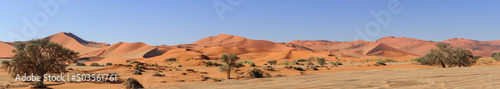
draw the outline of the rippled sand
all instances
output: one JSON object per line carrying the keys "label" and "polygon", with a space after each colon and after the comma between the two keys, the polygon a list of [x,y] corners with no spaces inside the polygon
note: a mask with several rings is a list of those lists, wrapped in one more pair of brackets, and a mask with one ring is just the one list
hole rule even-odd
{"label": "rippled sand", "polygon": [[228,89],[257,88],[265,89],[272,88],[284,89],[297,88],[301,89],[312,88],[316,89],[317,88],[448,88],[471,89],[485,88],[488,89],[496,89],[500,88],[500,66],[482,66],[480,67],[458,68],[447,68],[417,69],[399,69],[381,70],[359,71],[353,71],[332,73],[314,74],[307,75],[276,78],[267,78],[243,80],[231,80],[222,82],[204,83],[200,83],[184,85],[180,85],[165,87],[156,87],[159,88],[164,88],[201,89],[201,88],[205,89],[224,88]]}

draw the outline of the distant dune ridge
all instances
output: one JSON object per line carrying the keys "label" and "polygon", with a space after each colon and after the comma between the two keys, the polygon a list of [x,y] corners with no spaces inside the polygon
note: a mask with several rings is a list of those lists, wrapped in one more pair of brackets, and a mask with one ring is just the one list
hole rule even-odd
{"label": "distant dune ridge", "polygon": [[[481,41],[459,38],[455,38],[439,42],[421,40],[412,38],[398,37],[384,37],[374,42],[361,40],[344,42],[320,40],[313,41],[301,40],[296,40],[288,42],[280,43],[263,40],[254,40],[238,36],[225,34],[221,34],[204,38],[190,44],[184,44],[169,46],[165,45],[157,46],[152,46],[141,42],[133,43],[120,42],[110,45],[107,43],[99,43],[82,39],[76,35],[68,32],[62,32],[44,38],[56,43],[60,44],[67,48],[80,52],[82,58],[117,59],[137,58],[156,59],[164,59],[172,57],[181,58],[205,57],[215,58],[225,53],[232,53],[253,55],[257,57],[248,57],[251,59],[265,60],[270,59],[290,59],[301,58],[318,55],[320,56],[329,55],[333,57],[335,55],[340,57],[345,56],[351,56],[342,53],[353,53],[363,55],[375,55],[398,56],[421,56],[426,54],[431,49],[436,48],[434,44],[445,43],[454,47],[458,47],[470,50],[476,55],[483,56],[488,56],[494,52],[500,51],[500,41]],[[11,57],[13,55],[12,51],[14,47],[18,42],[0,42],[0,57],[5,58]],[[341,53],[339,54],[331,54],[334,53]]]}
{"label": "distant dune ridge", "polygon": [[13,46],[6,43],[0,41],[0,58],[8,58],[12,56],[13,55],[15,54],[11,52],[13,51],[11,50],[15,49]]}

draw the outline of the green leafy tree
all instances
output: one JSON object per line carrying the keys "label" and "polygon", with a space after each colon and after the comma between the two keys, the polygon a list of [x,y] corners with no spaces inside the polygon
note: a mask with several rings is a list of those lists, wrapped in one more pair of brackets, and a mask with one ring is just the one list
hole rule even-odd
{"label": "green leafy tree", "polygon": [[468,50],[466,50],[459,48],[453,48],[449,47],[445,44],[437,44],[438,49],[431,49],[430,52],[422,57],[415,59],[415,61],[416,61],[423,65],[429,65],[433,66],[437,65],[443,67],[441,68],[446,68],[446,66],[450,67],[454,66],[463,67],[469,67],[476,63],[479,58],[480,57],[474,56],[471,54],[473,53]]}
{"label": "green leafy tree", "polygon": [[240,59],[238,58],[236,54],[229,54],[229,56],[225,54],[222,54],[222,55],[219,59],[223,64],[219,66],[219,70],[222,72],[226,72],[228,80],[229,78],[230,80],[230,74],[232,70],[236,67],[236,60]]}
{"label": "green leafy tree", "polygon": [[500,61],[500,52],[495,52],[497,53],[494,53],[490,56],[496,61]]}
{"label": "green leafy tree", "polygon": [[[60,73],[64,72],[68,64],[74,62],[79,57],[78,55],[79,53],[66,48],[56,43],[49,41],[45,39],[39,39],[35,40],[31,40],[26,42],[22,42],[15,46],[16,49],[12,51],[16,54],[12,57],[12,61],[7,65],[2,65],[13,77],[19,74],[30,74],[32,73],[37,76],[42,76],[48,73]],[[43,83],[44,77],[40,77],[42,81],[37,81],[35,88],[47,88]]]}

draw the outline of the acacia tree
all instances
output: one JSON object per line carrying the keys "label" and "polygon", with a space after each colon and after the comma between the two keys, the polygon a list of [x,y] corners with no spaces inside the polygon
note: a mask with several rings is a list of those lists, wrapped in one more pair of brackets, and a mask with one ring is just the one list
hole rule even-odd
{"label": "acacia tree", "polygon": [[321,66],[319,67],[323,67],[326,62],[325,61],[325,57],[317,57],[317,61],[316,59],[317,63]]}
{"label": "acacia tree", "polygon": [[[16,54],[12,57],[12,61],[7,65],[3,65],[3,69],[4,68],[10,73],[13,78],[18,74],[20,75],[25,73],[30,74],[32,73],[37,76],[42,76],[48,73],[60,73],[64,72],[68,64],[75,61],[75,59],[79,57],[78,55],[79,53],[66,48],[56,43],[48,41],[47,39],[36,39],[25,42],[22,42],[15,46],[17,48],[12,51]],[[41,77],[41,81],[36,82],[35,88],[47,88],[43,83],[44,77]]]}
{"label": "acacia tree", "polygon": [[495,52],[497,53],[493,53],[491,56],[493,60],[494,59],[496,61],[500,61],[500,52]]}
{"label": "acacia tree", "polygon": [[235,68],[233,67],[236,67],[236,60],[240,59],[238,58],[236,54],[229,54],[229,56],[225,54],[222,54],[220,58],[219,59],[223,64],[219,66],[219,70],[222,72],[226,72],[228,80],[229,78],[230,80],[230,75],[231,71]]}
{"label": "acacia tree", "polygon": [[433,49],[431,49],[429,53],[423,56],[424,57],[417,58],[417,62],[418,62],[423,65],[429,65],[433,66],[437,65],[443,67],[441,68],[446,68],[446,65],[448,65],[448,67],[456,66],[461,67],[469,67],[476,63],[479,58],[480,57],[474,56],[471,54],[473,53],[468,50],[466,50],[459,48],[453,48],[449,47],[445,44],[437,44],[438,49],[437,50]]}
{"label": "acacia tree", "polygon": [[316,59],[317,58],[313,56],[312,56],[308,58],[307,63],[308,61],[307,65],[307,69],[308,69],[314,66],[313,62],[315,58]]}

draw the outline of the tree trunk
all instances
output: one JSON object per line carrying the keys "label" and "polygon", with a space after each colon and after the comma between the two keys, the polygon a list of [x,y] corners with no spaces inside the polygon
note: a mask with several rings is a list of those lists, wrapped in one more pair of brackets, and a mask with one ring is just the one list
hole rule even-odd
{"label": "tree trunk", "polygon": [[230,79],[230,72],[232,71],[228,70],[227,73],[227,79]]}
{"label": "tree trunk", "polygon": [[442,68],[446,68],[445,63],[441,62],[441,64]]}
{"label": "tree trunk", "polygon": [[231,66],[232,65],[228,65],[227,76],[228,79],[230,79]]}

